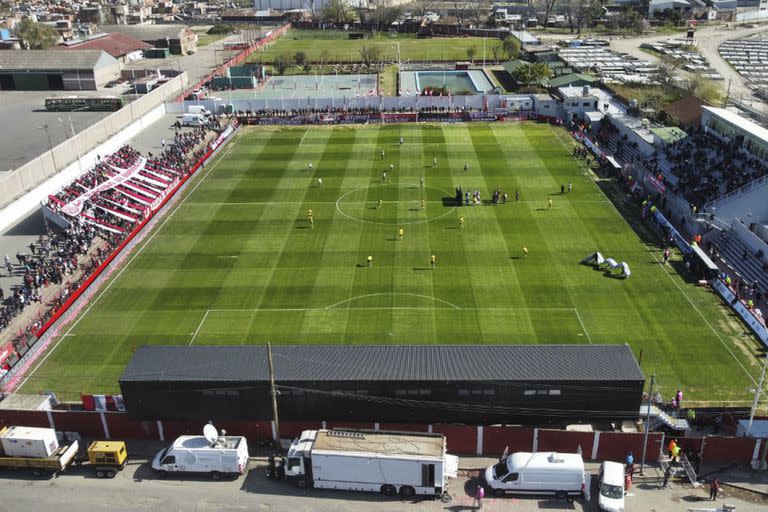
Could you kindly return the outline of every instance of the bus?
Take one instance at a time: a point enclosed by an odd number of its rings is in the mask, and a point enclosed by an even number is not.
[[[101,111],[114,111],[118,110],[124,106],[123,98],[112,96],[92,97],[88,97],[66,96],[68,97],[59,97],[47,98],[45,101],[45,107],[47,111],[71,111],[78,110]]]

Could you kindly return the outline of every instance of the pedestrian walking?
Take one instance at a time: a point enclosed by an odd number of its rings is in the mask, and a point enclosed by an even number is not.
[[[626,472],[630,474],[634,473],[634,459],[633,452],[631,451],[627,454],[626,459]]]
[[[548,209],[551,209],[553,204],[553,202],[551,198],[548,198]]]
[[[476,507],[473,503],[473,507],[477,509],[482,509],[482,506],[485,493],[484,487],[480,484],[477,486],[475,498]]]
[[[717,479],[715,477],[710,484],[710,500],[715,501],[719,492],[719,483]]]
[[[661,486],[661,488],[665,488],[668,486],[668,482],[671,476],[672,472],[672,466],[668,465],[664,473],[664,477],[663,482]]]
[[[430,259],[431,267],[434,270],[436,267],[436,255],[434,254],[432,254]]]
[[[368,267],[372,267],[373,258],[374,257],[369,255],[367,258],[367,261]]]
[[[31,249],[31,253],[34,257],[35,253],[35,246],[33,242],[32,241],[29,245],[30,251]]]
[[[165,148],[166,144],[165,138],[161,140],[161,145],[163,149]]]
[[[683,393],[682,392],[680,389],[678,389],[675,397],[677,401],[678,408],[681,408],[682,406]]]

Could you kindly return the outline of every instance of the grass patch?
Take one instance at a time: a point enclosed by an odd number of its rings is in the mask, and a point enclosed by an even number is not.
[[[204,33],[202,34],[198,34],[198,46],[200,47],[205,46],[220,40],[228,36],[225,34],[210,34]]]
[[[611,83],[607,86],[626,101],[637,99],[640,106],[642,107],[647,104],[659,109],[681,98],[681,94],[669,88],[664,88],[658,85],[636,85],[616,83]]]
[[[417,39],[413,34],[403,34],[393,38],[385,34],[374,37],[367,33],[368,40],[348,40],[348,31],[291,30],[287,34],[270,45],[265,49],[254,54],[248,60],[252,62],[272,62],[278,54],[293,55],[298,51],[305,52],[307,59],[314,62],[321,59],[323,52],[327,52],[327,62],[361,62],[360,49],[364,46],[377,46],[384,61],[396,62],[398,57],[397,42],[400,46],[400,60],[405,61],[454,61],[467,59],[467,48],[475,47],[478,54],[482,54],[483,38],[468,37]],[[486,39],[486,53],[491,56],[491,45],[501,45],[495,39]]]
[[[398,65],[394,65],[385,66],[383,70],[379,74],[379,87],[383,92],[385,96],[397,96]]]
[[[568,133],[545,124],[476,124],[244,128],[219,159],[196,177],[185,198],[110,281],[74,326],[64,329],[55,350],[32,374],[20,391],[28,393],[52,389],[65,398],[76,398],[80,392],[105,393],[118,391],[117,381],[136,346],[144,344],[186,345],[291,344],[448,344],[628,343],[636,354],[643,352],[642,367],[647,376],[655,372],[660,390],[668,398],[680,386],[689,401],[748,401],[746,390],[754,385],[756,344],[713,294],[690,284],[675,272],[683,265],[661,266],[655,236],[636,216],[639,207],[611,180],[597,180],[570,157]],[[578,262],[596,249],[630,265],[634,274],[627,280],[611,278]],[[513,198],[507,204],[454,208],[452,198],[456,186],[480,190],[486,201],[497,186]],[[572,193],[560,195],[560,184],[574,183]],[[393,164],[389,182],[381,183],[380,175]],[[307,222],[307,209],[314,211],[314,228]],[[437,268],[430,269],[430,254],[437,256]],[[521,190],[521,202],[514,202],[514,190]],[[521,259],[521,247],[528,246],[528,258]],[[604,194],[614,197],[622,216]],[[371,269],[365,264],[368,255],[375,257]]]

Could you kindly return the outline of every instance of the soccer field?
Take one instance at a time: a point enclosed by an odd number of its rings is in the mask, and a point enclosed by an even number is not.
[[[628,343],[637,355],[643,352],[641,367],[648,378],[654,372],[667,399],[680,387],[688,400],[747,404],[758,373],[753,357],[758,346],[713,294],[685,282],[673,268],[658,264],[659,250],[640,239],[648,236],[641,223],[635,232],[583,167],[569,155],[567,132],[544,124],[402,125],[241,129],[219,157],[196,176],[182,201],[131,255],[74,323],[63,330],[57,345],[24,382],[23,391],[53,390],[65,396],[118,391],[117,380],[136,346],[144,344],[212,345],[219,344],[410,344]],[[595,250],[629,264],[633,275],[627,280],[611,278],[578,262]],[[483,205],[457,208],[453,206],[454,187],[481,190]],[[489,205],[492,190],[499,188],[510,195],[508,204]],[[561,196],[560,185],[573,182],[573,192]],[[380,174],[394,165],[385,183]],[[313,211],[314,227],[307,220],[307,209]]]

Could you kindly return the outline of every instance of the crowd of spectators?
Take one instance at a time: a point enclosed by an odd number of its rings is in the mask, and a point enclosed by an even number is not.
[[[738,141],[725,143],[697,131],[687,137],[666,146],[663,157],[667,160],[671,172],[677,179],[677,183],[666,183],[679,195],[684,197],[699,209],[705,204],[752,181],[765,175],[767,171],[765,163],[745,151]]]
[[[172,142],[162,141],[160,155],[148,153],[145,160],[138,150],[130,146],[123,146],[113,154],[103,158],[97,157],[97,164],[57,192],[48,197],[47,206],[69,222],[69,227],[60,232],[49,231],[46,237],[41,235],[37,242],[29,245],[30,253],[18,252],[13,260],[10,255],[5,255],[3,264],[8,276],[21,277],[21,282],[7,290],[0,289],[0,332],[4,331],[15,318],[31,305],[45,302],[47,307],[39,312],[31,322],[20,330],[16,340],[34,339],[34,334],[107,257],[112,251],[143,218],[149,214],[154,200],[191,170],[192,163],[202,157],[207,149],[206,140],[212,133],[209,128],[199,127],[189,131],[177,131]],[[143,164],[130,180],[94,194],[84,200],[82,209],[75,215],[64,214],[64,207],[126,169]],[[43,290],[50,286],[58,286],[57,292],[50,297],[43,297]],[[95,249],[91,250],[97,237],[101,241]],[[89,251],[91,257],[83,258]]]

